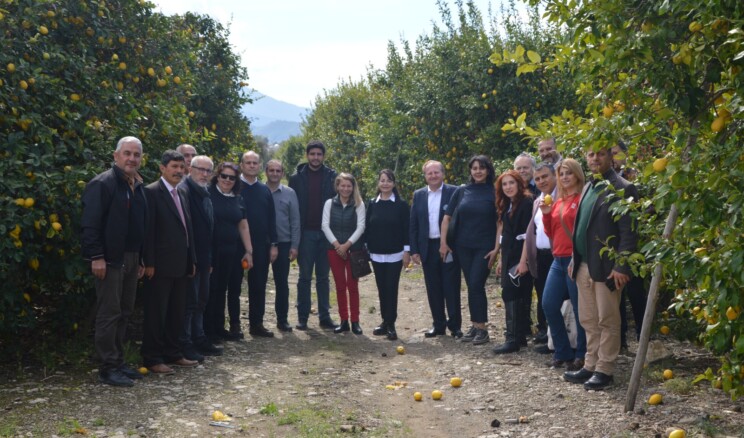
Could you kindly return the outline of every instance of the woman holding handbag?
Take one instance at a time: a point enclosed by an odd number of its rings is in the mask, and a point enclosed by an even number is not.
[[[533,288],[533,279],[529,272],[527,263],[520,261],[526,236],[526,231],[532,216],[532,195],[518,172],[514,170],[509,170],[500,175],[496,182],[496,202],[499,220],[501,259],[501,285],[506,317],[506,331],[505,342],[492,350],[494,354],[502,354],[516,352],[527,342],[529,310],[524,303]]]
[[[397,340],[395,325],[397,317],[398,291],[400,276],[403,265],[407,266],[410,262],[409,232],[410,212],[408,204],[399,196],[395,181],[395,176],[392,170],[385,169],[379,172],[377,196],[369,202],[366,213],[365,238],[374,270],[380,305],[382,323],[374,329],[373,334],[377,336],[385,336],[390,340]]]
[[[578,310],[578,290],[576,284],[569,274],[568,267],[572,259],[573,247],[572,239],[575,220],[585,179],[583,171],[579,163],[572,159],[564,159],[558,168],[558,200],[551,204],[543,201],[538,205],[543,213],[543,222],[546,233],[551,240],[554,259],[549,271],[544,291],[542,304],[550,330],[555,352],[553,356],[552,367],[565,366],[570,371],[577,371],[583,367],[586,350],[586,335],[579,321]],[[570,299],[572,305],[577,327],[577,343],[575,352],[571,347],[561,310],[562,304],[566,299]]]
[[[359,293],[357,279],[353,278],[350,260],[350,251],[362,250],[362,243],[361,238],[365,229],[365,208],[355,178],[347,173],[340,173],[335,180],[335,186],[336,196],[326,201],[323,207],[321,228],[329,243],[329,248],[327,252],[329,263],[334,279],[341,322],[333,331],[338,334],[351,330],[355,334],[359,335],[363,333],[359,323]],[[351,328],[348,321],[351,320]]]

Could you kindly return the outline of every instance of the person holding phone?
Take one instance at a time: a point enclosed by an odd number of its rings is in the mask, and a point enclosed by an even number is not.
[[[495,171],[489,158],[483,155],[478,155],[471,158],[468,164],[470,171],[470,183],[457,188],[451,199],[442,221],[440,233],[441,237],[439,253],[442,261],[446,262],[453,255],[459,261],[468,289],[468,302],[472,325],[466,333],[460,338],[461,342],[472,342],[475,346],[491,341],[486,326],[488,317],[485,284],[495,257],[494,244],[496,240],[496,215],[494,187]],[[457,211],[457,225],[454,249],[447,244],[448,227],[455,211]]]
[[[613,157],[609,146],[596,150],[588,150],[587,162],[594,176],[583,189],[573,232],[573,259],[568,269],[570,274],[576,281],[578,288],[579,321],[586,333],[587,350],[583,367],[577,371],[567,371],[564,375],[565,381],[583,384],[585,389],[600,390],[612,384],[615,361],[619,353],[621,344],[619,303],[622,289],[629,281],[632,273],[624,258],[611,258],[610,253],[634,253],[637,249],[638,238],[629,213],[615,215],[609,207],[621,199],[638,199],[638,192],[635,186],[618,175],[613,168]],[[605,246],[611,247],[612,251],[606,251]]]
[[[504,302],[506,322],[505,342],[492,350],[494,354],[505,354],[519,351],[521,346],[526,346],[528,333],[530,329],[529,307],[524,304],[531,297],[533,282],[526,260],[522,260],[523,249],[526,238],[526,232],[532,217],[532,194],[517,171],[509,170],[500,175],[496,183],[496,204],[498,212],[502,272],[501,277],[502,298]]]
[[[580,194],[585,183],[584,173],[579,163],[572,159],[564,159],[558,168],[558,199],[550,203],[544,199],[539,202],[545,232],[552,242],[553,261],[548,273],[542,300],[543,307],[550,330],[554,348],[552,367],[556,368],[564,366],[570,371],[577,371],[583,367],[586,350],[586,335],[579,322],[578,291],[576,284],[569,274],[568,268],[573,250],[572,239],[575,219],[578,209]],[[571,347],[561,308],[565,299],[570,299],[577,324],[576,350]]]

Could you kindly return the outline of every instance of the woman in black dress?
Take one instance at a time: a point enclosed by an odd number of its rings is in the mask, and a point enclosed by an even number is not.
[[[501,354],[519,351],[520,346],[526,346],[529,324],[529,309],[526,304],[528,295],[532,293],[533,281],[526,263],[520,263],[527,228],[532,217],[532,194],[526,187],[519,173],[513,170],[509,170],[502,174],[496,181],[496,202],[499,220],[501,259],[501,285],[506,314],[506,338],[503,344],[492,349],[494,354]]]

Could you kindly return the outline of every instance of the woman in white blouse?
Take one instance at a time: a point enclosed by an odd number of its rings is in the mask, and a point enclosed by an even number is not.
[[[335,282],[341,324],[333,330],[336,334],[351,330],[355,334],[359,335],[363,332],[359,323],[359,293],[357,280],[352,276],[349,252],[362,249],[362,243],[361,239],[365,228],[365,208],[355,178],[347,173],[340,173],[335,180],[336,196],[326,201],[324,205],[322,217],[322,230],[329,243],[328,255],[329,263]]]

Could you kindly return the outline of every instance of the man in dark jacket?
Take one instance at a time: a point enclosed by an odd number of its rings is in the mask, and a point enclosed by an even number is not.
[[[138,172],[142,158],[142,142],[134,137],[123,137],[118,141],[114,155],[114,164],[111,169],[98,175],[88,183],[82,197],[83,208],[81,249],[84,259],[90,262],[95,281],[97,300],[97,311],[95,325],[95,347],[100,360],[99,377],[103,383],[115,386],[133,386],[133,379],[141,379],[141,374],[124,364],[123,346],[128,319],[133,311],[138,280],[144,274],[144,267],[141,263],[141,255],[147,217],[147,205],[141,178]]]
[[[622,288],[630,281],[632,273],[629,266],[610,256],[609,251],[602,251],[607,245],[617,254],[636,252],[638,237],[628,213],[616,217],[610,210],[611,205],[621,199],[638,199],[638,193],[635,186],[618,175],[612,167],[613,159],[610,147],[599,150],[587,152],[587,162],[594,176],[584,187],[575,222],[573,237],[573,259],[568,271],[576,281],[579,293],[578,302],[580,323],[586,334],[587,351],[583,368],[577,371],[564,373],[564,379],[573,383],[583,383],[585,389],[602,389],[612,384],[615,361],[620,350],[620,317],[619,306]]]
[[[161,178],[144,188],[149,210],[147,229],[143,255],[145,270],[144,330],[141,351],[144,364],[152,373],[169,374],[174,372],[167,364],[184,367],[193,367],[198,365],[197,361],[186,359],[178,339],[183,329],[186,294],[191,285],[189,277],[193,277],[197,261],[194,246],[194,237],[188,198],[176,187],[182,180],[185,165],[183,156],[174,150],[166,150],[163,155],[160,164]]]
[[[463,336],[461,328],[461,302],[460,291],[461,277],[459,263],[452,257],[443,261],[439,255],[441,223],[447,207],[457,186],[443,184],[444,168],[441,162],[430,160],[422,166],[427,186],[414,191],[413,202],[410,213],[410,243],[413,262],[422,265],[429,305],[433,320],[433,325],[424,335],[428,338],[446,334],[446,328],[450,329],[452,336],[458,339]]]
[[[322,212],[325,201],[335,195],[335,184],[336,172],[324,165],[325,146],[322,142],[314,140],[309,142],[306,148],[307,163],[298,164],[295,174],[290,177],[289,186],[296,192],[299,204],[301,223],[301,236],[298,256],[299,272],[297,305],[298,309],[298,330],[307,330],[307,322],[311,307],[311,279],[315,270],[320,326],[327,329],[334,329],[336,325],[330,317],[329,290],[329,264],[326,252],[328,243],[321,229]]]
[[[194,245],[197,261],[195,274],[191,281],[192,287],[187,290],[184,319],[184,328],[180,340],[185,358],[198,361],[203,361],[203,355],[222,355],[222,350],[209,342],[204,332],[203,321],[203,316],[209,297],[209,281],[212,264],[212,241],[214,221],[212,204],[207,187],[212,173],[213,163],[209,157],[202,155],[196,155],[190,161],[190,172],[178,186],[189,200],[190,212],[194,234]],[[181,145],[184,149],[189,148],[196,150],[191,145]]]

